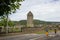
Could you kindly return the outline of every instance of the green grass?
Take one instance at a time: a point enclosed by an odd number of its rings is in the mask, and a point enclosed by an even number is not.
[[[36,34],[44,34],[45,33],[44,29],[43,31],[36,32]]]
[[[39,34],[45,34],[47,32],[43,30],[42,31],[36,32],[34,33]],[[53,30],[49,30],[48,32],[55,32]]]

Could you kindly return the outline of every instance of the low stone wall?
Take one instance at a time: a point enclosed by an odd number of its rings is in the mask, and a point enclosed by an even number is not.
[[[24,27],[20,29],[22,30],[20,31],[29,33],[34,32],[39,32],[44,29],[40,27]]]

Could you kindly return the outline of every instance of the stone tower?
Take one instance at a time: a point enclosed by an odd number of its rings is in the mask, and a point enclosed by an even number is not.
[[[29,13],[27,15],[27,27],[34,27],[33,20],[33,15],[31,11],[29,11]]]

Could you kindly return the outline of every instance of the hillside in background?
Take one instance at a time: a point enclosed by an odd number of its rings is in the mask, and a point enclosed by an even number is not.
[[[45,24],[60,24],[60,22],[51,22],[43,21],[35,19],[33,22],[34,22],[34,25]],[[15,24],[26,25],[27,24],[27,20],[23,20],[19,21],[14,21]]]
[[[43,21],[35,19],[34,19],[33,23],[34,21],[34,25],[45,24],[60,24],[60,22],[51,22]],[[15,24],[13,25],[26,25],[27,24],[27,20],[22,20],[20,21],[11,21]],[[0,21],[0,22],[0,26],[4,26],[1,24],[5,22]]]

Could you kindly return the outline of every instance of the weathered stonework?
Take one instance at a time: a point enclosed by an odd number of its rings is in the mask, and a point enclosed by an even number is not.
[[[27,27],[34,27],[33,20],[33,15],[31,11],[29,11],[29,13],[27,15]]]
[[[41,27],[22,27],[21,31],[25,33],[33,33],[36,32],[34,33],[42,31],[44,29]]]

